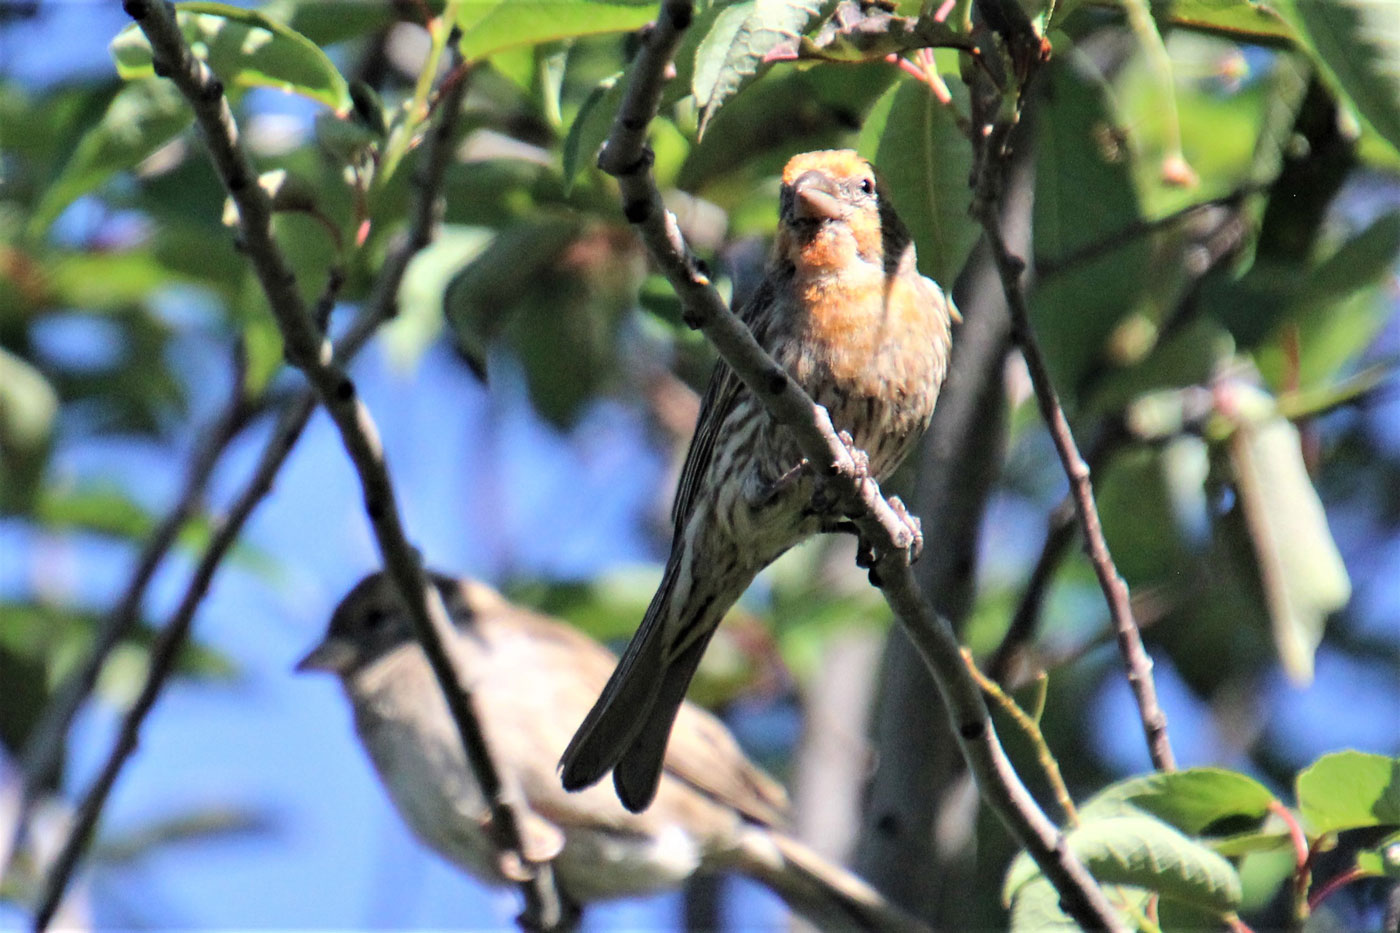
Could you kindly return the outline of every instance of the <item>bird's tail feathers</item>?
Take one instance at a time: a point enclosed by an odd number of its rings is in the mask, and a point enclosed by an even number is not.
[[[620,801],[632,812],[640,812],[649,806],[657,792],[671,732],[690,683],[706,648],[718,626],[712,624],[681,655],[667,665],[664,673],[651,676],[660,686],[649,709],[637,718],[641,726],[614,767],[614,784]]]
[[[562,782],[565,790],[580,790],[596,783],[618,764],[647,722],[647,715],[662,688],[662,679],[658,674],[663,664],[667,641],[665,622],[675,578],[675,564],[673,560],[668,565],[661,585],[652,600],[641,624],[633,636],[599,697],[578,728],[561,758]]]
[[[780,896],[791,909],[823,931],[868,931],[882,933],[930,933],[930,927],[892,904],[864,881],[849,871],[829,861],[798,841],[779,832],[752,825],[748,829],[738,852],[735,869],[768,887]]]

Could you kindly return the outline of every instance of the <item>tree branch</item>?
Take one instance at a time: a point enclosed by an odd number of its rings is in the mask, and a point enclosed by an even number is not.
[[[1102,589],[1138,708],[1152,761],[1159,770],[1174,770],[1175,764],[1167,730],[1167,719],[1157,700],[1151,660],[1144,647],[1132,611],[1127,584],[1117,570],[1105,540],[1094,497],[1089,468],[1080,453],[1030,324],[1028,305],[1021,281],[1025,268],[1024,261],[1010,253],[1002,232],[999,209],[1008,156],[1006,141],[1013,124],[1002,117],[976,113],[974,124],[984,129],[973,134],[973,145],[977,154],[973,211],[983,228],[1001,279],[1012,319],[1012,334],[1029,370],[1038,406],[1051,434],[1068,481],[1089,556]],[[998,6],[1002,1],[979,0],[979,5]],[[989,98],[973,93],[973,103]]]
[[[49,922],[119,769],[134,748],[141,723],[157,697],[213,573],[256,503],[262,498],[318,400],[325,405],[342,436],[364,489],[366,508],[389,573],[399,587],[462,738],[468,760],[491,806],[491,830],[502,852],[527,867],[513,805],[520,791],[501,780],[474,714],[464,678],[443,646],[452,628],[440,597],[425,579],[418,554],[405,537],[373,421],[359,400],[341,362],[370,336],[381,321],[393,312],[398,286],[412,256],[430,239],[437,191],[450,156],[452,126],[460,109],[466,82],[457,81],[447,95],[423,171],[409,238],[387,263],[362,315],[336,349],[321,335],[298,292],[295,279],[271,233],[271,205],[256,179],[217,77],[191,54],[169,6],[148,0],[127,0],[125,7],[150,41],[158,73],[171,78],[192,106],[219,175],[238,208],[243,243],[283,336],[288,359],[304,373],[312,386],[287,413],[254,478],[215,535],[181,605],[153,649],[150,676],[126,718],[111,756],[80,810],[79,818],[50,877],[35,925],[40,930]],[[541,930],[557,929],[564,911],[548,865],[539,865],[524,884],[527,910],[521,921]]]
[[[1046,817],[1017,777],[998,741],[980,691],[960,661],[959,646],[950,626],[936,615],[917,589],[908,561],[912,533],[870,477],[859,474],[848,447],[838,438],[825,409],[817,405],[758,344],[716,291],[697,259],[688,250],[673,216],[665,210],[650,170],[652,155],[646,145],[647,129],[656,115],[665,73],[693,14],[690,0],[662,0],[657,20],[644,35],[641,47],[630,68],[627,89],[598,165],[620,183],[624,214],[637,228],[650,254],[677,292],[687,324],[700,329],[774,419],[788,428],[809,463],[827,466],[826,481],[878,555],[870,573],[931,669],[947,702],[959,740],[985,800],[1028,851],[1060,893],[1066,912],[1088,929],[1125,929],[1083,864],[1069,852],[1058,829]]]

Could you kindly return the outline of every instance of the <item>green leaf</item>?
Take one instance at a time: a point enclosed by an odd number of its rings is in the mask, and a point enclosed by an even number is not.
[[[1284,17],[1270,5],[1259,0],[1174,0],[1168,8],[1167,16],[1172,24],[1186,27],[1226,33],[1242,39],[1280,39],[1296,42],[1298,37],[1296,32]]]
[[[1032,298],[1033,323],[1054,376],[1067,400],[1074,400],[1090,374],[1107,357],[1109,340],[1119,320],[1133,310],[1149,278],[1150,240],[1121,235],[1142,219],[1132,179],[1131,157],[1102,81],[1094,77],[1088,63],[1060,58],[1045,72],[1047,105],[1039,115],[1035,198],[1033,220],[1036,266],[1044,272]]]
[[[555,40],[633,30],[651,21],[656,15],[657,4],[648,0],[482,0],[459,4],[457,22],[462,32],[460,47],[462,56],[468,61],[475,61],[505,49]]]
[[[1347,570],[1330,532],[1323,507],[1307,471],[1297,427],[1273,412],[1272,401],[1256,388],[1234,382],[1236,407],[1243,411],[1258,405],[1268,411],[1262,418],[1246,420],[1229,440],[1229,452],[1244,516],[1251,539],[1271,621],[1275,645],[1286,673],[1296,682],[1307,683],[1312,679],[1315,653],[1328,615],[1346,606],[1352,590]]]
[[[47,461],[54,423],[59,407],[58,394],[41,373],[22,359],[0,347],[0,512],[25,512],[38,491]]]
[[[1241,817],[1256,822],[1265,818],[1275,797],[1263,784],[1241,773],[1219,768],[1203,767],[1168,773],[1157,773],[1133,777],[1115,784],[1096,796],[1095,800],[1121,800],[1165,822],[1188,835],[1198,835],[1220,821]],[[1092,809],[1086,806],[1085,813],[1093,813]]]
[[[725,101],[736,94],[765,68],[765,56],[782,42],[795,40],[833,4],[828,0],[747,0],[724,9],[697,48],[691,87],[700,115],[698,133],[702,138],[708,125]]]
[[[1400,825],[1400,759],[1348,750],[1325,755],[1298,775],[1296,791],[1299,809],[1310,831],[1314,834],[1383,825]]]
[[[1400,15],[1393,0],[1295,0],[1296,15],[1315,53],[1362,115],[1395,149],[1400,150]]]
[[[305,96],[343,113],[352,107],[347,82],[321,48],[298,32],[257,12],[214,2],[185,2],[177,5],[178,22],[188,42],[226,84],[245,87],[266,86]],[[120,75],[128,80],[154,76],[149,43],[135,23],[119,33],[109,46]]]
[[[1067,916],[1059,907],[1060,895],[1047,879],[1041,875],[1037,874],[1017,888],[1014,897],[1008,903],[1010,910],[1008,929],[1012,933],[1082,933],[1082,927]],[[1121,922],[1127,927],[1129,921],[1119,913]]]
[[[1357,867],[1371,876],[1400,878],[1400,832],[1391,835],[1371,849],[1358,853],[1356,860]]]
[[[940,105],[925,85],[911,81],[899,81],[878,100],[866,120],[857,147],[879,167],[883,185],[914,238],[919,255],[921,271],[950,289],[981,232],[969,215],[972,193],[967,181],[972,169],[971,147],[956,125],[951,108]],[[953,106],[967,110],[965,88],[957,83]]]
[[[91,191],[119,172],[131,169],[183,131],[194,118],[177,89],[170,82],[145,81],[122,88],[112,99],[103,117],[85,133],[58,176],[44,193],[29,222],[29,236],[41,236],[64,209],[79,197]]]
[[[400,287],[398,299],[399,314],[381,329],[381,337],[391,358],[402,367],[416,361],[427,346],[441,332],[444,295],[452,279],[491,243],[495,232],[486,227],[445,225],[428,246],[416,254],[407,269]]]
[[[1156,892],[1162,896],[1223,913],[1235,909],[1243,898],[1238,874],[1230,863],[1201,843],[1194,841],[1166,824],[1147,816],[1120,816],[1088,821],[1067,833],[1065,839],[1071,851],[1082,860],[1096,879],[1103,883],[1128,885]],[[1023,853],[1014,860],[1003,885],[1003,901],[1012,906],[1026,884],[1040,876],[1039,868]]]
[[[610,130],[626,85],[620,80],[623,73],[619,72],[600,81],[581,104],[562,146],[562,171],[566,194],[571,189],[578,172],[585,162],[594,159]]]
[[[455,273],[442,292],[442,307],[457,347],[478,375],[484,378],[487,352],[490,344],[502,334],[512,315],[519,310],[532,286],[542,278],[566,245],[578,232],[577,223],[555,218],[519,224],[498,234],[487,246],[475,245],[474,258]]]

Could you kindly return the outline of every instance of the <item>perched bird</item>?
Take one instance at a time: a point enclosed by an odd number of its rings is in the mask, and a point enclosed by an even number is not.
[[[783,789],[746,759],[729,731],[709,713],[687,703],[681,707],[654,805],[643,814],[628,812],[605,786],[570,794],[560,787],[554,765],[574,728],[612,670],[616,657],[572,627],[512,604],[484,584],[432,574],[457,629],[449,647],[471,673],[473,705],[497,768],[520,787],[525,806],[518,808],[528,858],[552,859],[561,892],[574,904],[665,890],[701,871],[735,871],[767,885],[822,929],[925,930],[853,875],[829,863],[774,828],[787,804]],[[498,858],[487,830],[488,805],[466,760],[458,733],[392,580],[378,572],[359,583],[336,608],[324,639],[297,666],[298,671],[323,670],[336,673],[351,704],[358,735],[397,809],[418,837],[444,857],[486,881],[507,881],[511,866]]]
[[[946,371],[954,309],[937,284],[919,274],[912,240],[885,197],[869,163],[850,150],[809,152],[792,157],[783,171],[777,237],[761,283],[740,313],[758,341],[868,457],[871,475],[881,481],[896,469],[927,427]],[[611,771],[618,796],[631,811],[643,810],[654,798],[672,725],[703,652],[724,615],[762,569],[805,538],[843,523],[813,505],[818,474],[803,459],[788,431],[773,420],[722,359],[714,368],[680,478],[672,510],[674,534],[662,582],[616,670],[562,757],[562,783],[571,790],[589,787]]]

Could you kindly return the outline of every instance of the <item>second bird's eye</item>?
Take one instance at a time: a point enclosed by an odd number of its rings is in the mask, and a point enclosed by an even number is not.
[[[859,187],[862,193],[869,195],[874,193],[875,187],[873,179],[865,178],[860,181]]]

